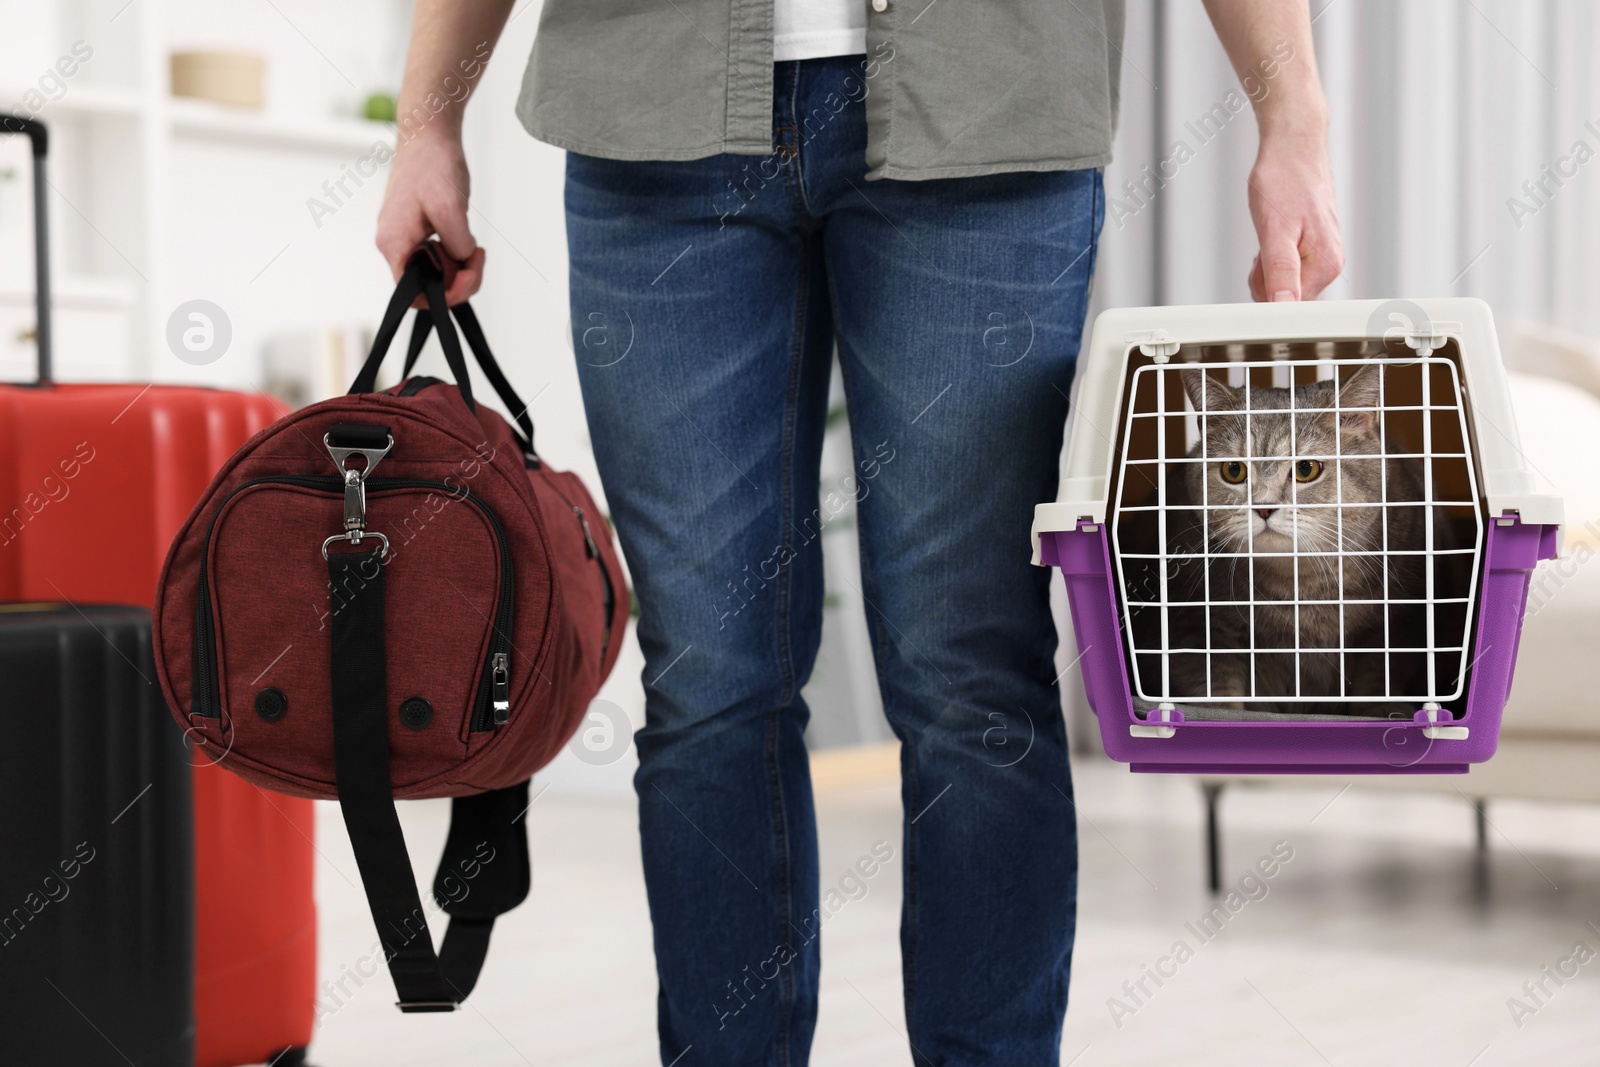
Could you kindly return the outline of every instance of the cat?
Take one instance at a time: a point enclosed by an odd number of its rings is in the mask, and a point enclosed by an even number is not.
[[[1201,421],[1201,439],[1188,451],[1189,462],[1170,464],[1168,539],[1168,648],[1257,649],[1253,667],[1249,653],[1210,653],[1196,653],[1171,655],[1168,690],[1145,663],[1145,693],[1171,692],[1176,700],[1206,694],[1206,705],[1282,713],[1340,714],[1372,709],[1388,693],[1419,693],[1427,663],[1423,654],[1349,653],[1349,649],[1385,647],[1385,585],[1392,600],[1421,599],[1427,589],[1423,557],[1392,552],[1424,548],[1424,507],[1372,507],[1373,503],[1401,504],[1425,500],[1422,459],[1378,457],[1386,450],[1378,412],[1382,365],[1366,363],[1339,386],[1336,412],[1334,379],[1324,379],[1290,388],[1232,387],[1199,369],[1181,371],[1183,384]],[[1388,635],[1390,647],[1418,647],[1426,630],[1421,605],[1390,605]],[[1344,702],[1296,701],[1294,696],[1338,696],[1342,679],[1347,698],[1367,697],[1365,709]],[[1382,551],[1386,546],[1392,554],[1343,556],[1310,553]],[[1229,701],[1252,693],[1281,701]],[[1201,546],[1212,554],[1207,569]]]

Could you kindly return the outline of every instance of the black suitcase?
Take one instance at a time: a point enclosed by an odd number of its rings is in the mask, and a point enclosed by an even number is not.
[[[44,1067],[122,1067],[192,1067],[194,1060],[194,965],[192,776],[183,736],[168,714],[155,681],[148,612],[140,608],[0,604],[0,1063]]]

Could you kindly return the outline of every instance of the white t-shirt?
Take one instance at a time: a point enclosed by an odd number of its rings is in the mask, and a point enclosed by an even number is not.
[[[865,53],[866,0],[774,0],[774,62]]]

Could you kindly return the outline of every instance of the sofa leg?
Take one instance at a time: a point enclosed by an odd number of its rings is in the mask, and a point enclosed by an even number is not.
[[[1220,891],[1220,853],[1218,811],[1219,799],[1223,788],[1222,784],[1209,783],[1202,785],[1206,806],[1206,851],[1207,883],[1210,893],[1216,896]]]
[[[1487,903],[1489,884],[1488,821],[1486,811],[1487,799],[1479,797],[1472,800],[1474,810],[1476,843],[1474,862],[1474,873],[1475,895],[1479,904]]]

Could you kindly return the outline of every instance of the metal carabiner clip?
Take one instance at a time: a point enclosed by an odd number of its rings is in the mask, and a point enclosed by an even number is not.
[[[332,432],[323,434],[323,442],[340,473],[344,488],[344,517],[343,526],[346,532],[364,530],[366,502],[365,482],[379,463],[394,446],[393,434],[385,434],[386,442],[381,448],[367,446],[345,447],[332,444]],[[359,468],[348,466],[349,459],[359,454],[365,461],[365,465]]]
[[[394,437],[385,431],[385,443],[381,448],[365,445],[347,447],[336,445],[332,442],[333,430],[323,434],[323,444],[339,470],[344,489],[344,507],[343,532],[326,538],[321,548],[324,560],[329,559],[329,546],[338,541],[347,541],[358,546],[367,537],[377,538],[381,544],[380,559],[387,557],[389,550],[389,540],[381,533],[366,530],[366,506],[365,483],[370,474],[394,446]],[[359,454],[365,462],[361,467],[351,467],[348,460]]]

